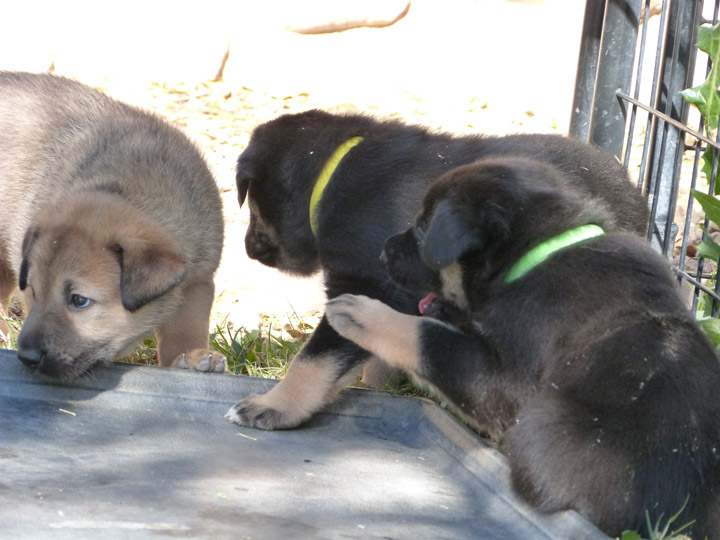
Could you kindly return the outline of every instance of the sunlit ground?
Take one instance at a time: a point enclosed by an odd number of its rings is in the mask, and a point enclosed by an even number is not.
[[[118,98],[155,110],[185,129],[205,151],[223,193],[226,216],[226,250],[217,278],[216,321],[228,316],[238,324],[256,325],[258,313],[281,314],[293,311],[305,319],[322,307],[323,297],[319,279],[303,280],[285,277],[246,258],[243,242],[248,213],[237,206],[233,167],[254,126],[283,113],[317,107],[395,117],[457,133],[566,132],[571,108],[584,3],[576,0],[449,0],[413,0],[408,15],[390,27],[356,29],[334,34],[304,36],[284,29],[301,19],[323,18],[322,13],[311,14],[312,2],[285,0],[242,2],[211,0],[202,4],[130,1],[118,5],[92,2],[30,3],[3,9],[3,20],[8,23],[0,36],[0,69],[46,70],[52,63],[57,73],[74,77],[102,88]],[[228,47],[230,52],[221,82],[212,82]]]

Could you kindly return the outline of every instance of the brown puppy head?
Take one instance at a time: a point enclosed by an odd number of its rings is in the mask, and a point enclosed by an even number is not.
[[[468,308],[468,296],[476,296],[488,283],[508,270],[516,260],[537,243],[573,227],[589,223],[611,225],[607,213],[597,202],[581,199],[566,182],[561,172],[553,167],[529,158],[502,157],[482,160],[452,170],[433,183],[425,195],[421,211],[414,226],[405,232],[387,239],[383,259],[393,280],[403,287],[427,293],[435,293],[458,308]]]
[[[42,374],[69,380],[85,373],[96,363],[114,360],[154,329],[179,300],[177,286],[185,276],[185,265],[179,248],[161,225],[148,219],[118,195],[97,191],[72,194],[41,212],[27,232],[23,245],[23,258],[19,279],[20,288],[25,291],[31,307],[18,340],[18,357]]]

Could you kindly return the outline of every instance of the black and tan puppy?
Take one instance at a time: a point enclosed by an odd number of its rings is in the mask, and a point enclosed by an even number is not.
[[[562,170],[569,189],[608,208],[624,229],[641,233],[645,232],[647,210],[643,198],[630,184],[625,170],[610,156],[588,146],[557,135],[519,135],[503,137],[455,137],[395,121],[379,121],[363,115],[333,115],[318,110],[283,116],[258,127],[238,162],[237,179],[241,205],[247,196],[251,217],[245,241],[247,255],[279,270],[303,276],[322,269],[329,299],[344,293],[364,294],[376,298],[404,313],[417,314],[418,294],[402,290],[392,283],[378,259],[385,239],[409,226],[430,181],[453,167],[486,156],[503,155],[533,156]],[[235,423],[266,429],[293,428],[304,421],[335,397],[336,393],[355,377],[355,370],[370,358],[370,354],[338,335],[323,318],[312,337],[291,364],[287,376],[267,394],[247,397],[227,413]]]
[[[387,240],[383,256],[392,279],[403,287],[422,292],[425,317],[409,316],[367,296],[343,295],[327,303],[326,317],[339,333],[380,358],[439,389],[466,415],[473,427],[499,441],[509,457],[515,489],[545,513],[574,508],[611,536],[644,527],[646,510],[653,524],[678,512],[688,502],[676,525],[696,519],[693,538],[720,537],[720,365],[708,340],[681,301],[667,261],[636,236],[618,231],[618,221],[601,205],[577,193],[557,169],[531,159],[485,159],[449,172],[430,187],[414,227]]]
[[[213,275],[220,261],[223,239],[222,205],[214,179],[200,153],[181,132],[155,116],[119,102],[75,81],[46,74],[0,72],[0,302],[6,305],[14,288],[24,289],[30,309],[18,340],[18,357],[41,374],[64,379],[81,376],[97,364],[128,353],[143,337],[156,332],[160,364],[209,371],[224,371],[225,357],[208,350],[208,323],[214,295]]]

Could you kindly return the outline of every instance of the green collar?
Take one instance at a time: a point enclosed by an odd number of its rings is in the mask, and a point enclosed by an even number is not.
[[[529,251],[514,264],[505,277],[504,282],[509,283],[521,278],[531,270],[546,260],[555,253],[563,249],[574,245],[589,239],[604,235],[604,230],[599,226],[592,224],[588,224],[567,231],[545,241],[535,247]]]
[[[317,237],[317,207],[322,197],[324,190],[333,174],[340,163],[347,153],[354,147],[365,139],[359,136],[350,139],[337,148],[325,164],[316,181],[312,192],[309,211],[310,223],[313,234]]]

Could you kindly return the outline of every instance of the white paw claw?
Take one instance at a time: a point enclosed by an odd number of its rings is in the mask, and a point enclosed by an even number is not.
[[[177,360],[176,367],[178,368],[185,369],[189,369],[189,365],[187,361],[187,358],[185,353],[183,353],[178,361]]]
[[[195,370],[202,372],[207,372],[211,370],[212,366],[212,353],[208,353],[208,355],[196,365]]]

